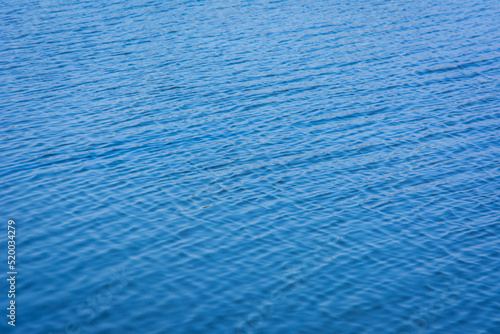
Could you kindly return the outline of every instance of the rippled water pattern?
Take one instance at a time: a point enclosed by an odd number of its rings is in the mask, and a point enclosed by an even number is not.
[[[295,0],[273,1],[3,1],[0,7],[1,210],[4,228],[8,219],[16,220],[18,265],[16,333],[214,333],[352,334],[366,333],[500,333],[499,153],[500,1],[317,1]],[[7,283],[2,279],[2,308],[6,307]],[[10,330],[3,310],[0,331]],[[1,239],[2,250],[7,250],[6,233]]]

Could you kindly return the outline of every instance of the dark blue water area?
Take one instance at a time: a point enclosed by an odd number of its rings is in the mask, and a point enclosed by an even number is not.
[[[120,1],[0,1],[0,196],[1,242],[0,333],[85,333],[246,334],[471,333],[500,334],[500,89],[500,1],[381,1],[232,0],[192,1]],[[7,325],[7,220],[16,222],[16,328]]]

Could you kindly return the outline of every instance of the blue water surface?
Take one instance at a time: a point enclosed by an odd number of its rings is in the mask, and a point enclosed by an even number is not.
[[[500,1],[405,1],[365,0],[355,1],[259,0],[145,1],[0,0],[0,196],[1,242],[0,333],[114,333],[215,334],[236,333],[307,334],[500,333],[500,160]],[[16,221],[17,291],[16,328],[7,325],[7,219]]]

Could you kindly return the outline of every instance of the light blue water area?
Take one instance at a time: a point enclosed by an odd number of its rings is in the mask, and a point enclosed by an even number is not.
[[[500,1],[381,1],[231,0],[177,1],[75,1],[0,1],[0,148],[1,242],[1,333],[12,330],[7,324],[7,220],[14,219],[17,227],[17,333],[143,333],[187,334],[262,333],[282,334],[436,333],[500,333],[499,155],[500,151]]]

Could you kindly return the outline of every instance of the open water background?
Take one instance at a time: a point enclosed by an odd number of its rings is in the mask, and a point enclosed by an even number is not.
[[[295,0],[271,1],[139,1],[0,1],[0,181],[2,236],[1,332],[7,332],[6,220],[15,219],[17,230],[17,333],[281,333],[285,334],[413,333],[500,333],[499,153],[500,1],[380,1],[317,1]]]

